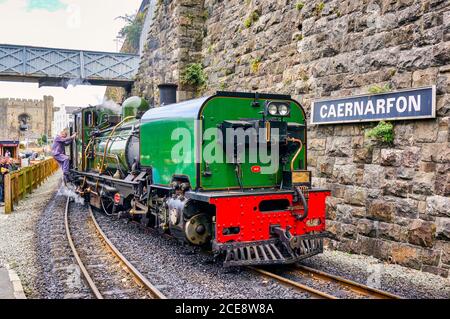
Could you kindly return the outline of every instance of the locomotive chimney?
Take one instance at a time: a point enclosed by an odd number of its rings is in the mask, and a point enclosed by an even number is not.
[[[177,91],[178,85],[174,84],[162,84],[158,86],[158,87],[160,91],[160,105],[166,105],[175,104],[177,101]]]

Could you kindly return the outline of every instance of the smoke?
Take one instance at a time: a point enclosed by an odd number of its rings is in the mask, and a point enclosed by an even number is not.
[[[105,98],[104,99],[100,104],[95,107],[98,109],[106,109],[110,110],[114,113],[116,114],[120,114],[122,109],[121,105],[118,104],[112,100]]]
[[[61,187],[58,192],[58,196],[64,196],[72,198],[77,204],[84,205],[85,203],[85,202],[84,198],[83,198],[75,192],[75,189],[69,186],[61,186]]]

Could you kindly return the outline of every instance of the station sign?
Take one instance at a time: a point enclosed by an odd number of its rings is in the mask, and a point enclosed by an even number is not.
[[[385,120],[399,120],[436,118],[436,86],[430,86],[421,88],[411,89],[379,94],[354,96],[335,99],[327,99],[316,101],[312,104],[312,116],[311,124],[333,124],[376,121]]]

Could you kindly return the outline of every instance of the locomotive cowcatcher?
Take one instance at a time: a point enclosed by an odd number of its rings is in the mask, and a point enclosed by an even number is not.
[[[219,92],[213,96],[176,103],[176,87],[171,85],[162,85],[161,97],[168,105],[151,108],[143,98],[131,97],[125,101],[119,114],[101,106],[84,108],[74,113],[75,120],[71,130],[79,134],[71,149],[71,181],[92,206],[108,214],[132,219],[170,235],[187,244],[205,247],[224,260],[224,266],[290,264],[322,252],[325,233],[325,202],[330,191],[311,188],[311,174],[307,169],[307,125],[305,112],[299,103],[285,95],[251,93]],[[265,159],[260,155],[263,149],[268,150]],[[257,154],[256,158],[248,155],[252,152]]]

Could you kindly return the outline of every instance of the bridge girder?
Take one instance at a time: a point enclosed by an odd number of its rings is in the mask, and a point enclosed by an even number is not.
[[[67,87],[69,85],[98,85],[122,87],[130,88],[133,82],[139,66],[140,58],[138,55],[119,53],[87,51],[25,46],[20,46],[0,44],[0,81],[29,82],[39,83],[39,86],[54,86]]]

